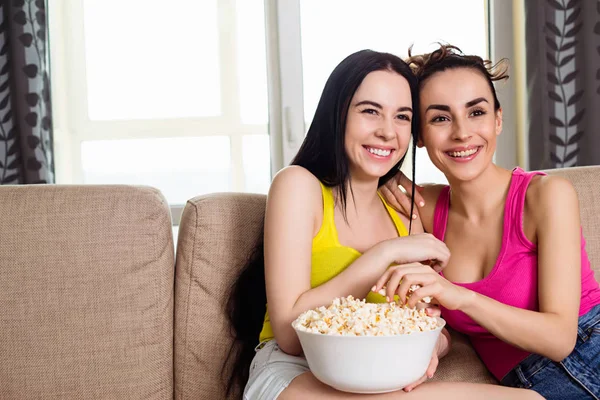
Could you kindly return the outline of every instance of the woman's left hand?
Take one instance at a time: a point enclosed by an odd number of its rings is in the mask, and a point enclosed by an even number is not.
[[[438,367],[440,354],[444,354],[447,353],[448,347],[448,340],[445,334],[440,333],[439,337],[432,355],[430,362],[424,375],[418,381],[414,382],[403,388],[404,391],[409,392],[427,380],[432,378]]]
[[[430,266],[419,263],[412,263],[390,267],[378,280],[373,291],[377,292],[386,286],[386,298],[393,299],[396,293],[399,297],[399,303],[405,303],[410,307],[415,307],[419,301],[425,297],[432,297],[436,299],[439,304],[448,309],[453,310],[459,309],[469,298],[474,293],[459,286],[453,284],[439,274]],[[409,289],[414,285],[419,285],[419,288],[409,295],[409,293]],[[408,294],[409,298],[407,302],[406,299]]]

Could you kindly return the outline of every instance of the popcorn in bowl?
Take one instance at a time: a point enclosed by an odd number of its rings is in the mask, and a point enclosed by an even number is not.
[[[390,303],[368,303],[364,300],[358,300],[350,296],[344,298],[337,298],[327,307],[323,306],[302,313],[292,324],[295,329],[306,332],[342,336],[393,336],[435,330],[440,326],[438,320],[434,317],[428,316],[423,309],[419,310],[405,306],[400,306],[394,302]]]

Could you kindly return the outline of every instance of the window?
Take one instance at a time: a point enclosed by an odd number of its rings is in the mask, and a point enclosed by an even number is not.
[[[415,52],[427,51],[439,40],[459,45],[466,52],[487,56],[487,2],[483,0],[446,1],[352,0],[171,0],[168,5],[159,0],[55,0],[49,7],[56,162],[57,183],[108,183],[145,184],[159,188],[172,206],[175,225],[186,199],[206,193],[220,191],[267,192],[273,173],[288,164],[299,148],[327,77],[340,59],[359,49],[370,48],[406,56],[409,45],[414,43]],[[417,161],[417,181],[444,182],[445,178],[430,162],[425,151],[419,150]]]
[[[50,23],[52,38],[52,61],[57,170],[57,183],[122,184],[144,184],[159,188],[172,206],[174,218],[188,199],[205,193],[221,191],[247,191],[267,193],[271,174],[268,114],[264,8],[262,0],[172,0],[168,5],[158,0],[65,0],[53,2],[50,8]]]

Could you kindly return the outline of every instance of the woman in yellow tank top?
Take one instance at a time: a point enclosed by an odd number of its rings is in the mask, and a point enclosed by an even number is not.
[[[303,311],[328,304],[335,298],[351,295],[371,301],[386,301],[369,290],[391,265],[434,260],[443,268],[449,258],[449,252],[444,244],[390,208],[377,191],[397,171],[408,149],[411,137],[416,144],[417,121],[417,81],[407,65],[395,55],[365,50],[350,55],[337,66],[326,83],[312,123],[305,139],[291,166],[283,169],[274,178],[267,199],[264,233],[264,259],[261,245],[235,284],[229,305],[230,317],[239,346],[234,365],[227,392],[245,385],[243,399],[343,398],[349,394],[342,394],[318,381],[310,371],[291,323]],[[485,396],[492,398],[519,398],[517,389],[461,383],[434,382],[409,393],[401,391],[389,394],[363,396],[369,398],[436,398],[442,397],[478,398]],[[446,331],[439,339],[427,374],[432,374],[437,364],[437,357],[447,353],[449,343]]]

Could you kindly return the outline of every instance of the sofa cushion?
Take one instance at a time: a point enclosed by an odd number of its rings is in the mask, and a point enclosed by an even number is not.
[[[586,249],[597,281],[600,282],[600,218],[598,215],[600,211],[600,190],[598,189],[600,185],[600,166],[590,166],[588,167],[580,167],[550,170],[544,171],[549,174],[561,176],[572,182],[578,194],[579,200],[582,229],[586,242]]]
[[[499,383],[489,372],[471,345],[467,336],[448,328],[451,335],[451,351],[444,357],[440,360],[436,372],[431,381],[455,381],[477,383]]]
[[[178,239],[175,283],[176,287],[175,314],[175,399],[214,400],[224,399],[224,387],[221,372],[222,364],[232,344],[229,326],[224,310],[229,289],[244,265],[261,232],[264,218],[265,195],[227,193],[229,194],[213,194],[194,198],[187,203],[181,218]]]
[[[173,395],[173,367],[172,350],[174,258],[169,210],[165,200],[157,190],[143,187],[34,185],[36,186],[0,186],[0,399],[65,398],[124,399],[170,399]]]

